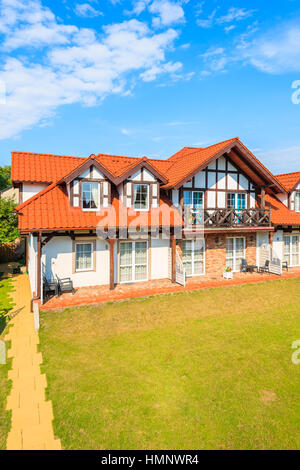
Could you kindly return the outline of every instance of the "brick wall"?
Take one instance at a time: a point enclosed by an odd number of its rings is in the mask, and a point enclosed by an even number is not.
[[[226,265],[226,238],[229,236],[225,234],[212,234],[205,236],[206,244],[206,274],[211,275],[215,275],[220,276],[223,272]],[[235,233],[234,236],[237,237],[245,237],[246,241],[246,258],[249,264],[256,264],[256,233],[246,234],[240,233]]]

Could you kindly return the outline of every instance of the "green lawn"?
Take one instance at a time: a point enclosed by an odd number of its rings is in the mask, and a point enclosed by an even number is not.
[[[291,363],[292,342],[300,338],[300,279],[278,281],[261,284],[176,294],[95,306],[67,309],[63,311],[42,313],[40,336],[42,352],[49,385],[48,394],[53,401],[55,417],[55,434],[61,438],[64,449],[300,449],[300,367]]]
[[[10,427],[10,413],[5,410],[6,404],[6,398],[9,392],[10,384],[8,380],[7,376],[11,361],[7,361],[9,362],[5,365],[0,364],[0,451],[5,449],[7,435]],[[11,309],[13,305],[9,293],[13,290],[12,285],[12,279],[0,279],[0,340],[3,340],[6,332],[6,323],[5,319],[3,315],[7,314]],[[8,344],[6,344],[7,348],[8,350]]]

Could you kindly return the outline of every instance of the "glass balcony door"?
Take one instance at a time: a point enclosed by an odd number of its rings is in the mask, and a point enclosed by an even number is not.
[[[147,242],[120,242],[120,283],[127,283],[141,281],[146,281],[148,278],[148,249]]]
[[[205,251],[204,246],[201,240],[183,240],[182,245],[182,252],[183,264],[186,271],[186,275],[189,276],[201,275],[205,273],[204,255]]]
[[[200,224],[201,223],[203,218],[202,214],[202,210],[204,206],[204,196],[202,191],[184,191],[184,205],[188,210],[190,217],[190,222],[194,225]]]
[[[234,272],[240,271],[240,267],[242,262],[242,259],[245,258],[245,238],[243,237],[237,238],[231,237],[226,239],[226,267],[231,267]]]
[[[300,264],[299,259],[299,235],[291,235],[289,236],[285,236],[284,239],[284,260],[289,263],[287,264],[290,266],[297,266]]]

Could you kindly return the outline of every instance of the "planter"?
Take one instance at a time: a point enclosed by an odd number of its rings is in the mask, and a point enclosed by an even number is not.
[[[233,279],[233,274],[232,270],[231,272],[224,271],[223,274],[223,278],[229,280],[229,279]]]

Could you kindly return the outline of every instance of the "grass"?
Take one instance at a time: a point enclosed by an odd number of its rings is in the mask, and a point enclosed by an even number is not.
[[[42,313],[40,334],[41,346],[49,386],[48,395],[53,402],[55,418],[55,434],[61,438],[64,449],[300,449],[300,367],[291,363],[292,342],[300,338],[300,279],[269,282],[258,285],[249,285],[166,295],[102,305],[72,308],[62,311]]]
[[[7,436],[10,426],[10,413],[5,410],[6,404],[6,398],[9,392],[10,388],[10,383],[8,379],[8,371],[11,366],[11,361],[7,361],[7,365],[0,364],[0,450],[4,450],[6,445],[6,440]],[[0,279],[0,340],[3,340],[6,333],[6,319],[3,315],[7,315],[13,306],[9,293],[13,290],[12,283],[12,279]],[[7,350],[9,345],[6,342],[6,348]]]

